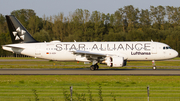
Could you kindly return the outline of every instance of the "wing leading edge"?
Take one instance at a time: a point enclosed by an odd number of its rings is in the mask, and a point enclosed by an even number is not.
[[[104,57],[108,55],[109,54],[105,54],[93,52],[85,51],[78,50],[76,51],[71,51],[75,54],[84,55],[88,55],[98,57]]]

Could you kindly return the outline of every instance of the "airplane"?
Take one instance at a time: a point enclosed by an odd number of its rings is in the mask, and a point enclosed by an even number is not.
[[[140,60],[142,61],[147,60],[151,60],[153,64],[153,69],[156,69],[155,61],[158,60],[165,60],[174,58],[178,56],[178,52],[170,47],[170,46],[164,43],[159,42],[147,41],[136,41],[104,42],[75,42],[77,41],[71,42],[63,42],[55,40],[55,41],[48,42],[44,41],[45,42],[40,42],[36,41],[15,16],[11,15],[6,15],[6,18],[11,38],[13,44],[3,45],[2,47],[4,50],[19,54],[21,54],[37,58],[47,59],[51,60],[62,61],[75,61],[87,63],[92,63],[91,67],[90,65],[90,70],[98,70],[99,68],[98,63],[102,63],[105,64],[110,67],[121,67],[126,66],[127,61]]]

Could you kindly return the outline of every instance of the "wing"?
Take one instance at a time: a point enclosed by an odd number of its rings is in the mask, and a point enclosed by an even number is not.
[[[102,53],[92,52],[87,51],[75,50],[77,51],[72,51],[74,55],[75,53],[76,55],[76,60],[78,61],[82,61],[87,62],[85,61],[90,62],[94,61],[92,60],[100,61],[98,62],[105,60],[105,57],[110,56],[110,54],[106,54]]]
[[[79,50],[75,51],[71,51],[75,54],[86,55],[94,56],[98,57],[99,56],[107,56],[107,54],[98,53],[94,52],[84,51]]]

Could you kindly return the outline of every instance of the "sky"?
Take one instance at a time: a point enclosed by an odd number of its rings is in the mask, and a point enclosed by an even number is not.
[[[144,9],[150,9],[150,6],[154,6],[156,7],[160,5],[163,6],[169,6],[180,7],[180,0],[0,0],[0,14],[7,15],[8,15],[14,10],[26,9],[30,9],[34,10],[37,16],[42,17],[44,16],[42,15],[50,16],[57,15],[60,13],[64,13],[65,16],[68,16],[70,12],[74,12],[77,9],[86,9],[90,11],[91,14],[92,12],[93,11],[99,11],[99,12],[107,14],[108,13],[112,14],[117,10],[120,8],[122,8],[125,6],[132,5],[136,8],[139,8],[139,10]]]

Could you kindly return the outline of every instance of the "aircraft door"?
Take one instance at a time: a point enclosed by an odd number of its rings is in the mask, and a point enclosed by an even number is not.
[[[153,54],[157,54],[157,44],[152,42],[151,43],[151,53]]]
[[[36,45],[35,49],[36,47],[35,52],[35,56],[37,57],[41,57],[42,56],[41,53],[41,45]]]

